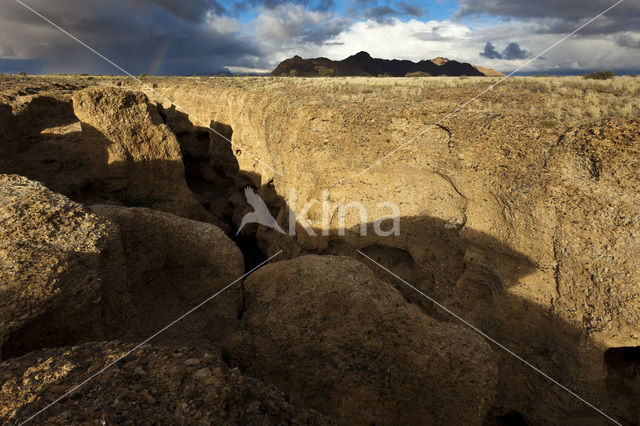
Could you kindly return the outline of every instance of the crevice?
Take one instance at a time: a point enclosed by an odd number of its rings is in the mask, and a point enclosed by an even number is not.
[[[634,347],[620,347],[610,348],[605,351],[604,359],[607,369],[607,383],[609,387],[616,386],[618,391],[629,394],[634,392],[640,397],[640,346]]]
[[[636,424],[630,419],[636,419],[640,418],[640,405],[637,404],[640,399],[640,346],[630,346],[626,347],[615,347],[607,349],[604,354],[604,360],[607,370],[607,374],[605,382],[608,391],[619,404],[619,407],[624,410],[619,413],[621,417],[628,420],[630,424]]]
[[[186,114],[179,112],[173,106],[167,110],[159,106],[158,111],[169,127],[176,135],[179,141],[185,170],[185,179],[188,186],[203,206],[213,216],[213,223],[222,228],[240,249],[244,257],[245,272],[250,270],[268,258],[260,248],[257,239],[257,226],[249,226],[238,233],[238,225],[244,213],[250,211],[242,191],[253,181],[241,172],[230,142],[233,136],[233,128],[228,124],[212,121],[210,128],[193,125]]]
[[[483,426],[528,426],[530,423],[526,419],[524,415],[518,411],[512,410],[504,414],[496,414],[496,409],[489,410],[489,413],[483,422]]]

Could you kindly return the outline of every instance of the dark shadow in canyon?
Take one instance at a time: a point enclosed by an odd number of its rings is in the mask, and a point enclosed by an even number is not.
[[[567,371],[575,371],[574,360],[580,359],[581,331],[572,325],[550,315],[546,309],[509,291],[513,283],[537,270],[535,263],[524,255],[514,251],[489,235],[468,229],[463,232],[446,228],[443,219],[431,217],[400,217],[400,230],[419,230],[425,238],[426,260],[419,262],[392,237],[374,239],[357,237],[357,229],[351,229],[346,238],[330,235],[320,249],[303,249],[290,237],[254,226],[249,228],[239,237],[235,236],[237,222],[247,208],[245,200],[237,198],[242,188],[259,180],[240,171],[231,146],[222,138],[214,138],[208,129],[195,126],[181,112],[160,109],[159,114],[179,138],[183,155],[186,181],[207,211],[229,225],[227,232],[242,249],[247,269],[258,263],[278,247],[285,249],[281,259],[309,253],[350,255],[366,265],[383,280],[399,289],[406,299],[421,306],[426,313],[445,321],[458,322],[357,253],[356,247],[446,306],[545,372],[609,414],[627,416],[620,419],[630,424],[634,421],[628,408],[611,406],[612,401],[621,401],[620,377],[638,377],[627,374],[628,364],[637,367],[636,351],[623,348],[610,348],[602,360],[609,368],[608,402],[589,384],[567,376]],[[43,161],[37,152],[43,140],[42,130],[77,123],[69,102],[45,99],[36,103],[20,121],[8,124],[17,131],[0,150],[5,161],[0,161],[0,173],[17,173],[41,181],[54,190],[81,202],[94,203],[101,197],[111,199],[121,185],[122,164],[109,164],[106,151],[109,141],[94,128],[84,125],[79,134],[60,137],[58,144],[93,141],[92,161],[104,161],[104,167],[113,170],[114,182],[77,181],[65,178],[65,173],[82,175],[86,153],[80,144],[73,161],[61,161],[54,148],[43,151],[52,156],[57,172],[38,172],[38,165],[24,165],[29,159],[22,154],[30,152]],[[603,419],[600,415],[519,361],[492,345],[501,368],[499,393],[485,424],[527,424],[528,412],[543,413],[547,410],[556,414],[552,422],[572,418],[596,420]],[[33,328],[40,336],[60,336],[35,342],[37,336],[29,330],[17,330],[14,335],[29,337],[30,343],[20,337],[10,338],[1,351],[5,357],[21,355],[39,348],[81,343],[85,334],[70,335],[61,325],[41,317]],[[280,218],[283,228],[288,229],[282,219],[288,210],[287,201],[267,185],[256,190],[268,195],[266,201],[274,217]],[[161,161],[145,163],[146,170],[163,170],[176,165]],[[233,133],[230,126],[212,121],[212,127],[231,138]],[[206,326],[195,314],[183,320],[184,331],[194,324]],[[45,401],[26,403],[24,413],[36,411]],[[249,373],[261,379],[261,372],[248,369]],[[109,337],[136,340],[124,334]],[[197,345],[202,341],[194,337],[192,344]],[[371,233],[374,225],[368,222],[367,228]],[[50,108],[62,111],[51,115]],[[81,390],[76,398],[83,398]]]
[[[160,105],[156,106],[164,121],[176,135],[180,144],[185,170],[185,179],[189,187],[198,197],[204,208],[219,221],[227,225],[226,231],[243,252],[245,263],[245,269],[250,270],[268,258],[260,249],[255,238],[256,227],[241,233],[237,232],[238,220],[233,215],[240,209],[247,206],[241,192],[244,187],[253,185],[258,177],[246,172],[241,172],[232,146],[229,142],[233,136],[233,129],[227,124],[211,121],[210,128],[194,125],[189,119],[188,115],[175,109],[175,105],[165,109]]]

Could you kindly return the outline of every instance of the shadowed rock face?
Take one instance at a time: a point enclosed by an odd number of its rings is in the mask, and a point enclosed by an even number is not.
[[[403,77],[408,73],[422,72],[434,76],[478,76],[489,75],[489,69],[486,73],[472,65],[442,58],[437,58],[433,60],[422,60],[416,63],[408,60],[389,60],[371,57],[367,52],[360,52],[340,61],[333,61],[327,58],[303,59],[299,56],[284,60],[271,72],[271,76],[283,76],[296,75],[308,77],[313,76],[373,76],[384,75],[398,77]]]
[[[497,370],[493,352],[486,342],[471,331],[462,327],[430,318],[404,299],[399,292],[374,276],[365,265],[350,258],[330,256],[304,256],[292,260],[278,262],[264,267],[249,277],[245,283],[247,301],[242,323],[244,332],[231,351],[251,373],[260,375],[295,394],[305,402],[345,424],[480,424],[494,398]]]
[[[242,253],[222,230],[211,224],[178,217],[164,212],[145,208],[133,208],[105,205],[94,205],[90,208],[99,215],[107,218],[119,227],[123,245],[129,292],[135,304],[142,335],[152,335],[162,324],[168,324],[201,302],[231,283],[243,274],[244,269]],[[209,303],[207,308],[193,314],[189,321],[177,325],[158,338],[163,341],[168,342],[207,340],[218,341],[229,336],[236,328],[243,305],[241,286],[237,285],[228,289]]]
[[[156,210],[103,205],[94,206],[90,209],[48,189],[41,184],[16,175],[0,175],[0,309],[0,351],[3,359],[15,357],[37,348],[59,346],[87,341],[117,338],[135,341],[148,336],[235,280],[243,273],[243,255],[222,230],[209,223],[194,221]],[[241,288],[236,286],[210,304],[210,309],[194,313],[189,324],[181,324],[159,338],[175,343],[220,342],[235,332],[243,303]]]

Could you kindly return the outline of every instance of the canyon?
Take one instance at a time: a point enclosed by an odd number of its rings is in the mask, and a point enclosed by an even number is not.
[[[619,77],[611,81],[587,81],[577,78],[517,78],[506,80],[463,109],[448,115],[500,77],[366,78],[234,77],[4,77],[0,78],[0,335],[1,419],[11,425],[37,414],[36,423],[150,421],[267,424],[577,424],[639,424],[640,372],[640,177],[640,85],[637,77]],[[291,205],[311,204],[304,219],[315,232],[309,233],[298,223],[292,233],[253,223],[239,229],[243,217],[253,209],[244,196],[247,186],[254,189],[282,229],[289,230]],[[389,201],[399,208],[399,233],[373,233],[375,216],[364,220],[357,210],[323,209],[323,201],[333,206],[357,202],[370,213]],[[132,353],[127,351],[218,291],[218,296]],[[79,390],[72,387],[116,359],[118,363]],[[74,391],[44,412],[39,412],[69,390]]]

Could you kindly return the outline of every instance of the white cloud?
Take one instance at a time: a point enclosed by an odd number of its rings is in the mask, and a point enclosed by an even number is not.
[[[407,59],[415,61],[442,56],[452,59],[490,67],[509,72],[524,64],[563,37],[556,34],[545,34],[545,28],[553,24],[546,20],[524,22],[510,21],[473,28],[456,22],[431,20],[425,22],[414,19],[407,21],[395,19],[382,22],[371,20],[355,22],[333,37],[327,39],[319,45],[289,43],[286,49],[273,52],[278,60],[298,54],[304,57],[326,56],[337,61],[360,51],[367,51],[374,57],[390,59]],[[523,72],[541,70],[564,69],[637,69],[640,63],[640,49],[634,48],[636,40],[640,40],[640,32],[624,32],[624,39],[629,47],[620,47],[620,36],[615,34],[603,34],[584,37],[575,36],[564,41],[522,69]],[[500,52],[510,43],[515,42],[529,53],[529,57],[521,60],[488,59],[479,55],[487,42],[492,42]]]
[[[597,34],[599,35],[581,36],[577,35],[567,39],[543,54],[521,71],[528,71],[562,69],[566,70],[571,69],[578,71],[585,69],[637,69],[640,65],[640,49],[626,49],[618,46],[618,39],[615,34]],[[563,38],[563,35],[543,33],[544,23],[535,24],[530,21],[527,25],[517,22],[504,23],[496,26],[479,28],[474,32],[474,39],[492,42],[499,51],[505,48],[508,43],[515,42],[530,53],[531,58],[516,61],[490,60],[476,56],[469,59],[478,61],[482,65],[499,69],[503,71],[511,71],[527,62]],[[635,37],[640,37],[640,33],[625,33]]]
[[[264,73],[268,73],[272,70],[269,67],[268,69],[262,68],[243,67],[233,66],[225,66],[225,67],[229,72],[234,73],[257,73],[261,74]]]
[[[359,51],[367,51],[374,57],[379,57],[389,59],[407,59],[415,61],[443,56],[453,59],[464,59],[471,55],[472,30],[466,26],[448,21],[430,21],[424,22],[413,19],[406,22],[396,19],[383,22],[379,22],[372,20],[357,22],[344,31],[328,41],[321,49],[323,55],[335,59],[342,59]]]
[[[315,11],[307,9],[303,6],[289,3],[272,9],[262,8],[260,14],[248,26],[251,37],[263,47],[267,61],[273,65],[282,60],[297,54],[303,56],[312,55],[318,51],[319,46],[323,45],[329,39],[345,30],[349,26],[350,20],[329,11]]]

